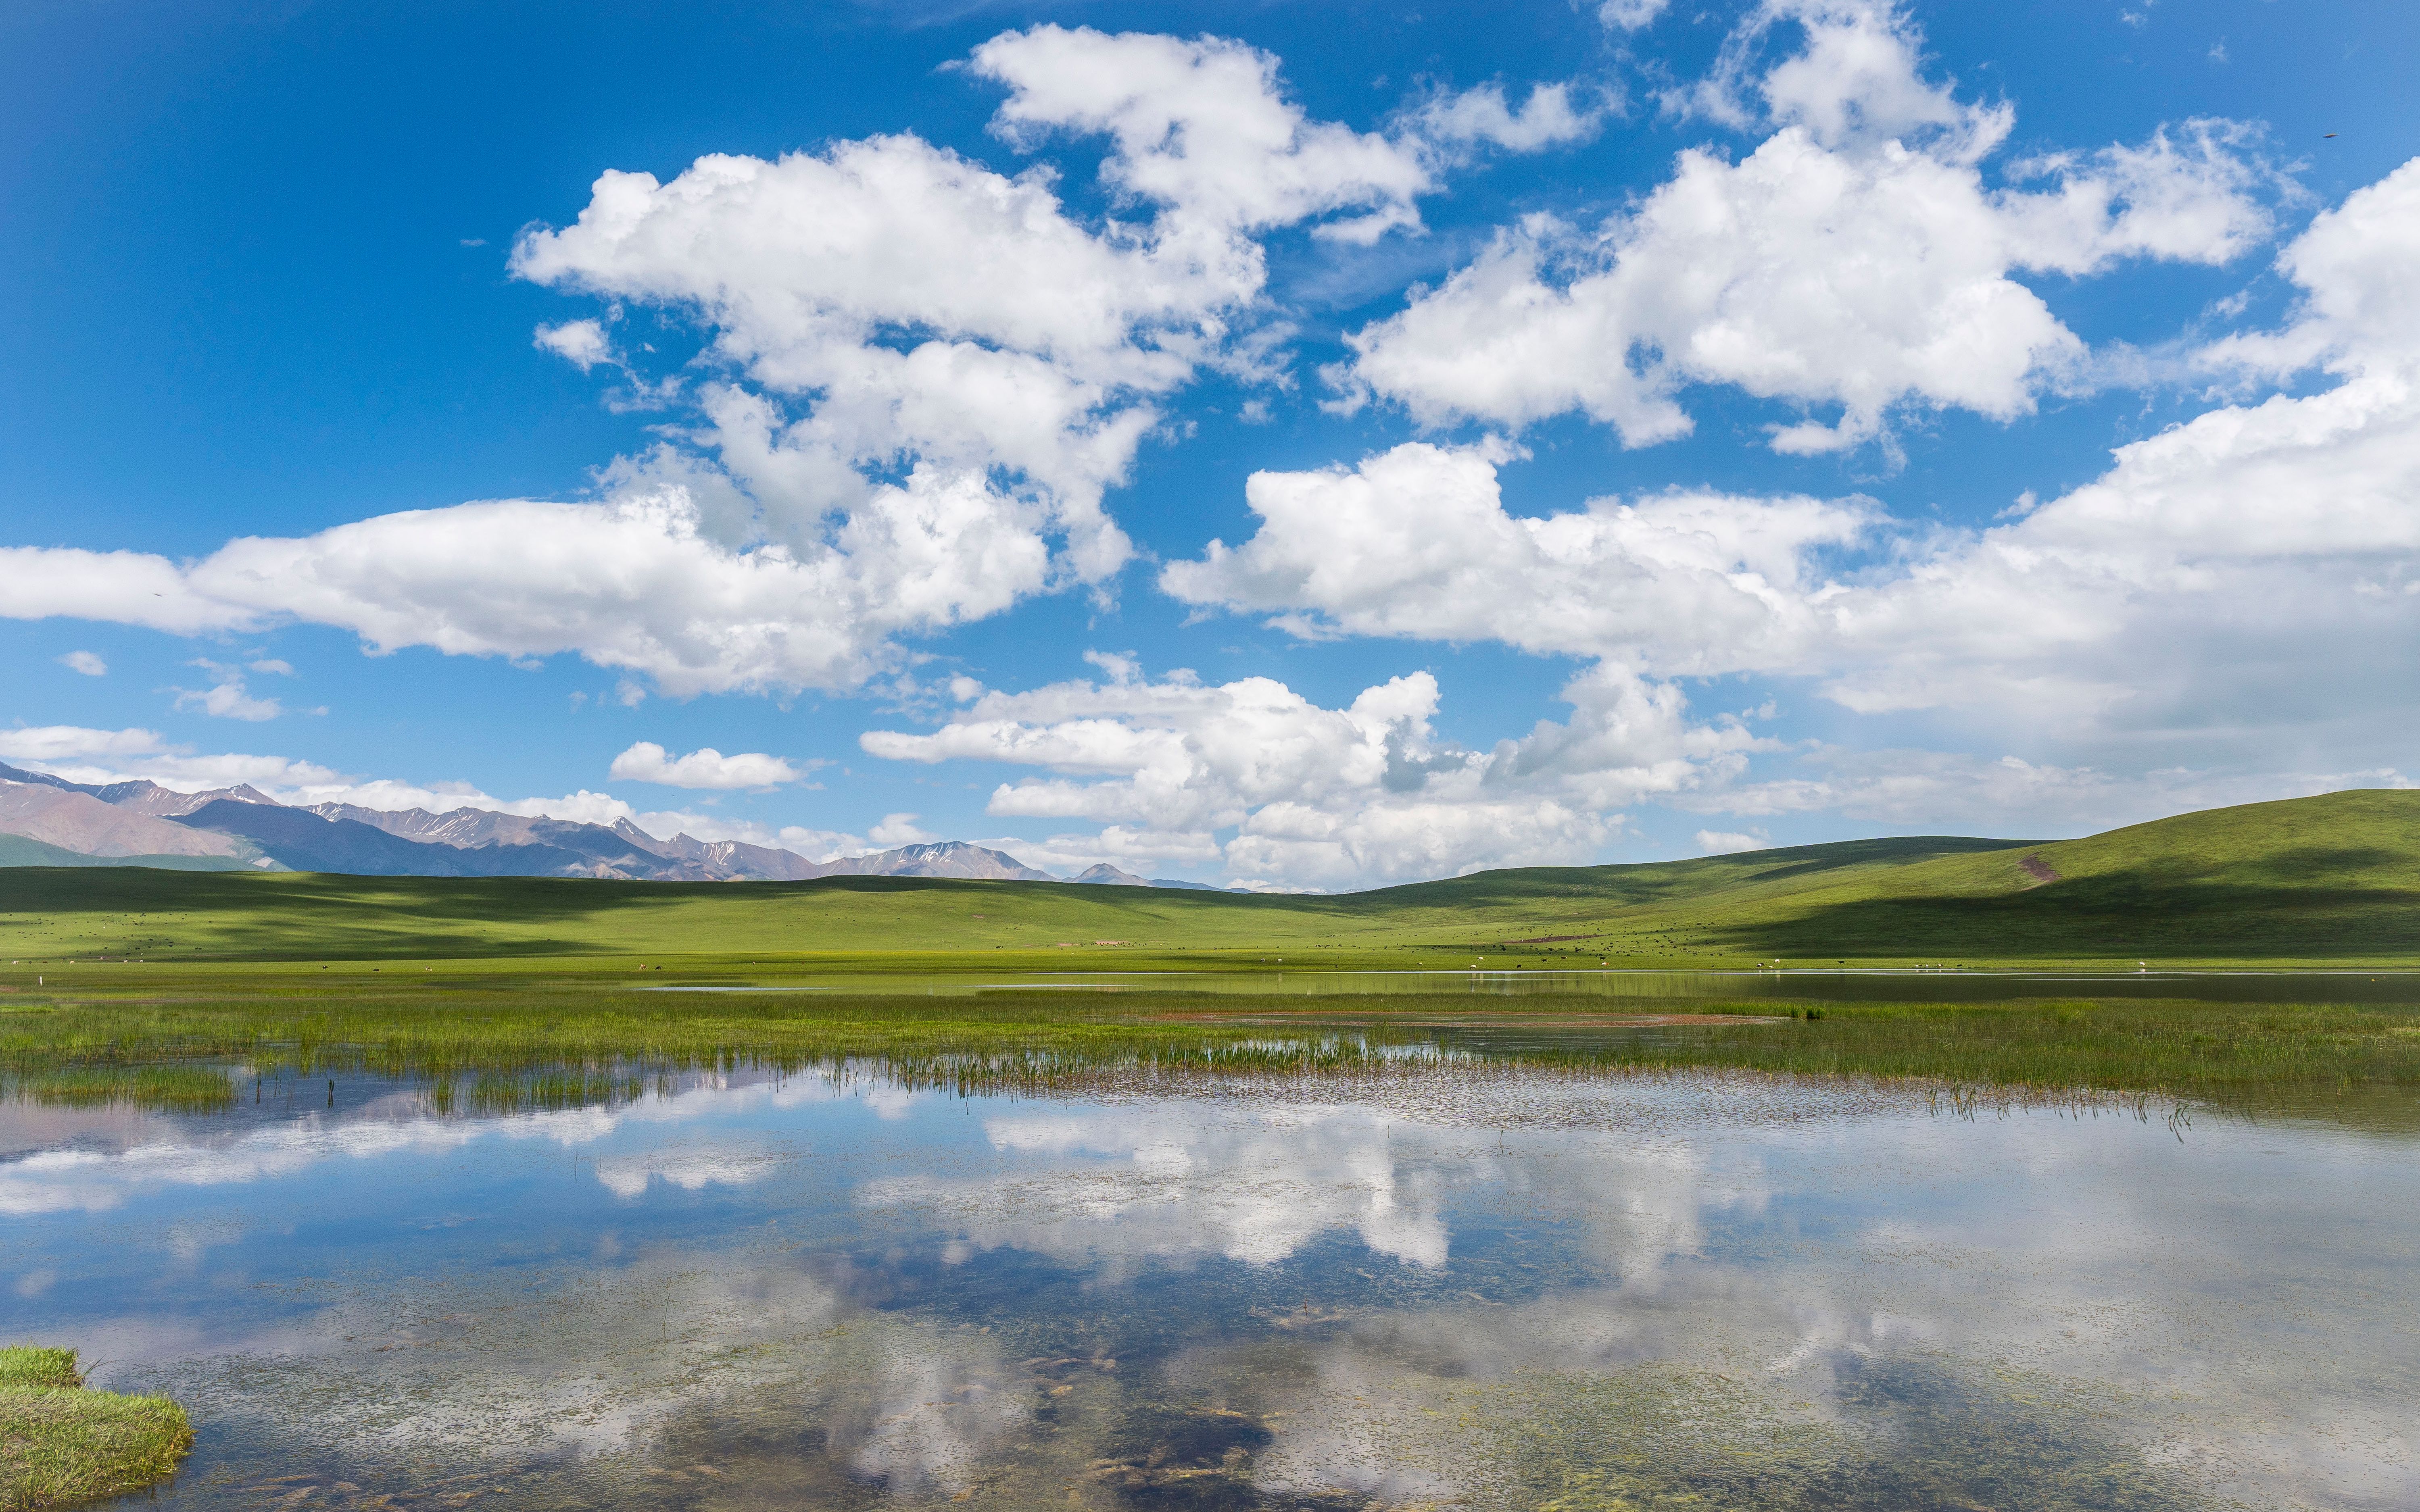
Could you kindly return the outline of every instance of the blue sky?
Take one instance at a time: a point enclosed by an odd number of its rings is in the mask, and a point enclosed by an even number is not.
[[[0,224],[0,761],[392,807],[480,802],[789,844],[813,856],[931,835],[1001,841],[1034,862],[1327,888],[1524,862],[1642,859],[1880,832],[2067,834],[2209,805],[2405,779],[2420,469],[2420,183],[2411,7],[2123,3],[1893,8],[1858,0],[1520,8],[32,4],[0,17],[6,222]]]

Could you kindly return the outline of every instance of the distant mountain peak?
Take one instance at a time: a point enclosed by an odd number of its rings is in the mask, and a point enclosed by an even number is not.
[[[56,838],[81,852],[87,833],[97,855],[128,844],[103,817],[111,810],[149,821],[176,821],[184,830],[143,830],[148,850],[261,855],[293,870],[361,874],[565,876],[652,881],[810,880],[833,874],[1200,888],[1207,885],[1140,877],[1105,861],[1066,880],[998,849],[961,841],[924,841],[817,863],[786,849],[733,841],[702,841],[685,832],[661,840],[622,816],[609,825],[464,807],[435,813],[426,809],[379,810],[339,802],[287,806],[247,783],[186,795],[142,779],[93,785],[0,764],[0,782],[28,784],[93,801],[77,826],[62,827],[67,810],[23,801],[8,833],[33,832],[37,808],[47,815],[41,839]]]
[[[1150,887],[1155,885],[1152,881],[1125,871],[1110,863],[1104,862],[1094,865],[1067,880],[1077,884]]]
[[[248,784],[188,794],[168,789],[144,778],[108,784],[81,783],[49,774],[0,764],[0,779],[48,786],[90,796],[108,804],[156,818],[175,818],[215,801],[224,800],[279,807],[276,801]]]
[[[1029,866],[1001,851],[962,841],[919,842],[876,853],[823,863],[818,869],[819,874],[947,877],[978,880],[1060,881],[1052,874]]]

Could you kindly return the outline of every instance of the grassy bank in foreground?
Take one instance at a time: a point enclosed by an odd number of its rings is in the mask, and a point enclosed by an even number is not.
[[[69,963],[615,961],[628,970],[671,958],[899,970],[1034,966],[1337,966],[1613,964],[1633,967],[1739,966],[1777,957],[1795,964],[2420,964],[2420,793],[2362,791],[2188,815],[2080,840],[2040,843],[1936,837],[1856,841],[1647,865],[1505,871],[1342,896],[1282,897],[1109,887],[855,877],[793,884],[653,884],[530,878],[457,879],[174,872],[138,869],[0,869],[0,981],[19,983]]]
[[[1334,998],[1166,992],[1019,992],[954,996],[814,994],[656,994],[536,979],[507,988],[417,983],[322,992],[310,983],[207,993],[183,980],[173,994],[18,1000],[0,1011],[0,1068],[15,1095],[51,1103],[127,1103],[201,1113],[249,1094],[200,1061],[237,1063],[268,1077],[361,1071],[473,1088],[482,1105],[619,1095],[654,1071],[747,1066],[796,1069],[838,1060],[874,1061],[909,1079],[972,1088],[1078,1081],[1108,1067],[1306,1072],[1356,1066],[1389,1043],[1426,1041],[1526,1062],[1614,1069],[1733,1068],[1788,1073],[1917,1077],[1980,1088],[2154,1093],[2245,1106],[2353,1096],[2397,1098],[2420,1109],[2420,1007],[2069,1000],[1976,1004],[1706,1002],[1636,1005],[1551,995],[1491,999],[1408,993]]]
[[[0,1512],[69,1505],[140,1489],[170,1475],[194,1441],[184,1411],[164,1397],[127,1396],[84,1389],[73,1350],[24,1347],[0,1348]]]

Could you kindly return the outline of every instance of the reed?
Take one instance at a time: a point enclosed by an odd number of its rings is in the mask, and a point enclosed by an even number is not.
[[[236,1091],[225,1073],[211,1069],[174,1065],[77,1065],[37,1071],[11,1078],[8,1088],[19,1098],[44,1105],[85,1106],[120,1104],[170,1111],[205,1113],[232,1103]]]

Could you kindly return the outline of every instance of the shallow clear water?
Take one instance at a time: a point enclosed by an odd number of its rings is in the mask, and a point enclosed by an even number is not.
[[[1109,1072],[1051,1096],[956,1096],[845,1068],[798,1077],[678,1077],[619,1105],[489,1116],[440,1115],[425,1090],[369,1079],[270,1081],[229,1113],[197,1117],[0,1103],[0,1335],[82,1348],[98,1386],[172,1392],[190,1407],[200,1441],[166,1507],[868,1507],[957,1503],[1026,1507],[2081,1507],[2420,1506],[2412,1403],[2420,1400],[2420,1170],[2413,1140],[2319,1123],[2016,1108],[1961,1116],[1910,1091],[1721,1074],[1614,1076],[1409,1057],[1352,1073],[1234,1080]]]

